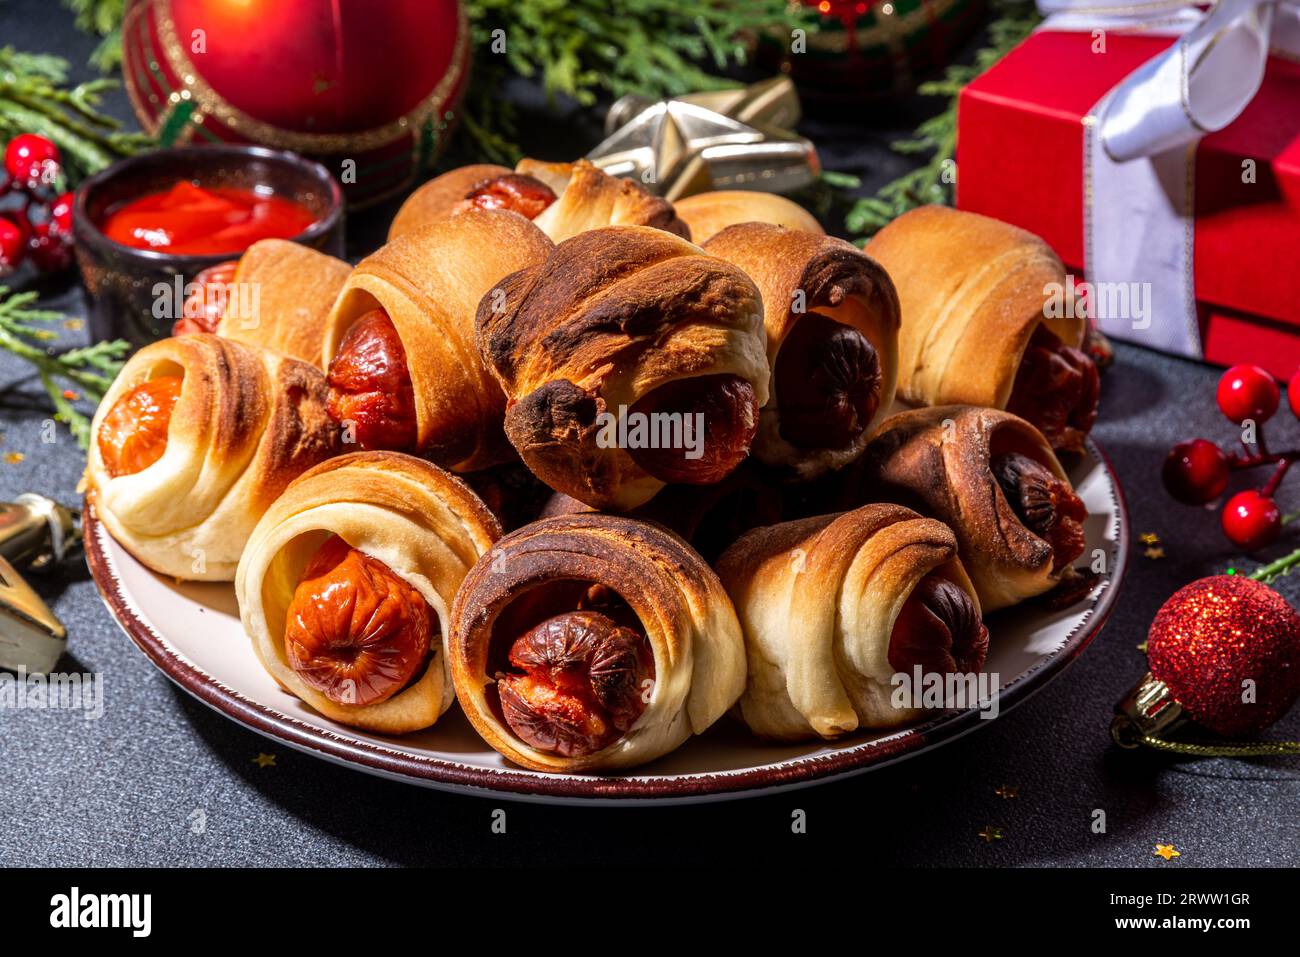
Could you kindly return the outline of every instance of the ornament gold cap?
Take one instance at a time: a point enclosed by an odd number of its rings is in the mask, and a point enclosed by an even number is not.
[[[1145,738],[1160,738],[1189,719],[1187,715],[1166,684],[1148,671],[1115,707],[1116,715],[1111,724],[1111,736],[1118,746],[1130,749],[1139,747]]]
[[[45,603],[19,574],[18,568],[39,570],[49,567],[75,551],[82,541],[79,514],[42,495],[27,492],[12,502],[0,503],[0,667],[17,670],[23,668],[32,673],[50,673],[66,646],[66,629]]]

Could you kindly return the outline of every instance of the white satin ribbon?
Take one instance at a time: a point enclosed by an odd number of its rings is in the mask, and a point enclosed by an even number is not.
[[[1207,11],[1175,0],[1137,0],[1117,6],[1114,0],[1036,0],[1045,18],[1039,30],[1126,32],[1179,37],[1178,42],[1131,73],[1098,102],[1085,117],[1085,238],[1088,279],[1095,289],[1091,304],[1099,327],[1110,335],[1199,358],[1202,354],[1193,284],[1193,198],[1194,146],[1203,135],[1226,127],[1246,108],[1261,86],[1270,45],[1284,55],[1300,56],[1300,0],[1220,0]],[[1136,300],[1149,304],[1145,315],[1131,307]],[[1129,307],[1111,311],[1105,306],[1123,302]]]

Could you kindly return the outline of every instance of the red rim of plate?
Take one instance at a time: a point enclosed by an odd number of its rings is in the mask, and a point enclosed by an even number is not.
[[[815,783],[876,768],[964,735],[981,723],[976,709],[947,712],[880,740],[863,742],[834,752],[736,771],[688,773],[661,777],[569,775],[535,772],[517,768],[490,769],[432,757],[416,757],[378,742],[316,727],[245,697],[178,655],[169,643],[131,609],[103,547],[101,526],[88,502],[83,521],[87,565],[104,602],[124,632],[169,679],[201,702],[250,729],[302,751],[378,775],[479,796],[506,795],[522,800],[547,800],[570,803],[699,800],[733,798]],[[1000,711],[1005,712],[1028,698],[1077,657],[1101,629],[1113,608],[1127,563],[1129,536],[1126,502],[1110,461],[1091,439],[1087,445],[1107,474],[1118,526],[1111,573],[1101,592],[1059,649],[1000,690]]]

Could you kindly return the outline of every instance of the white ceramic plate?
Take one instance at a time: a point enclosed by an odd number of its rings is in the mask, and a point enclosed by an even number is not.
[[[757,741],[729,718],[669,755],[629,773],[608,776],[547,774],[515,767],[481,741],[455,705],[433,729],[399,738],[370,734],[327,720],[278,687],[257,662],[240,624],[232,585],[177,583],[146,570],[109,536],[89,512],[85,528],[88,562],[103,599],[122,628],[160,670],[196,698],[251,729],[294,748],[368,772],[429,787],[475,794],[503,793],[514,798],[558,803],[695,801],[736,797],[804,785],[862,772],[934,747],[986,724],[975,710],[946,711],[908,728],[887,733],[855,735],[837,742],[775,745]],[[1088,508],[1086,556],[1103,549],[1107,571],[1087,598],[1060,612],[1024,607],[997,613],[988,618],[991,640],[986,670],[1000,675],[1002,713],[1043,686],[1082,650],[1100,629],[1116,597],[1128,550],[1128,526],[1121,492],[1111,467],[1091,442],[1084,458],[1070,473],[1077,492]]]

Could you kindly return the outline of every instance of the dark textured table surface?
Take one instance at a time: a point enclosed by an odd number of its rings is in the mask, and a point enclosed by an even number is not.
[[[1101,419],[1094,434],[1119,471],[1136,533],[1158,532],[1167,557],[1148,560],[1137,541],[1117,606],[1105,628],[1076,662],[1026,704],[939,750],[854,778],[778,795],[709,805],[655,808],[558,808],[448,795],[377,779],[279,747],[207,709],[170,684],[115,626],[81,563],[36,583],[69,628],[71,645],[59,670],[100,673],[105,682],[105,711],[98,721],[67,711],[0,710],[0,865],[307,865],[555,863],[729,863],[855,859],[874,865],[996,865],[1184,868],[1209,865],[1272,866],[1300,864],[1300,765],[1296,760],[1194,760],[1116,751],[1107,734],[1112,705],[1145,670],[1138,647],[1157,608],[1178,586],[1240,560],[1220,534],[1215,514],[1175,505],[1160,488],[1158,468],[1166,448],[1184,436],[1234,437],[1214,406],[1215,369],[1122,346],[1104,379]],[[47,411],[39,384],[22,364],[0,352],[0,453],[22,452],[21,463],[0,456],[0,501],[33,489],[73,503],[83,457],[61,427],[53,444],[41,442]],[[864,173],[868,187],[891,178],[903,163],[883,145],[915,120],[915,103],[849,128],[811,127],[828,167]],[[80,67],[93,44],[73,31],[69,16],[48,0],[0,4],[0,41],[23,49],[60,51]],[[1273,444],[1300,442],[1300,425],[1284,411],[1270,430]],[[579,132],[568,143],[532,143],[547,159],[586,149]],[[382,226],[382,211],[351,229],[360,249]],[[82,309],[77,291],[52,289],[48,301],[74,312]],[[1300,736],[1299,709],[1270,731],[1275,738]],[[1173,843],[1182,856],[1168,863],[1152,855],[1155,843]],[[1300,601],[1300,575],[1277,586],[1293,602]],[[492,834],[493,810],[507,807],[507,833]],[[791,834],[791,813],[807,812],[807,834]],[[977,835],[987,824],[1002,828],[1003,839],[986,844]],[[1094,809],[1106,811],[1106,834],[1091,831]],[[259,767],[256,757],[274,751],[275,766]],[[1002,784],[1019,788],[1013,800],[995,793]],[[1281,502],[1290,511],[1300,497],[1288,492]],[[1294,533],[1267,554],[1286,552]],[[128,115],[120,97],[110,107]]]

